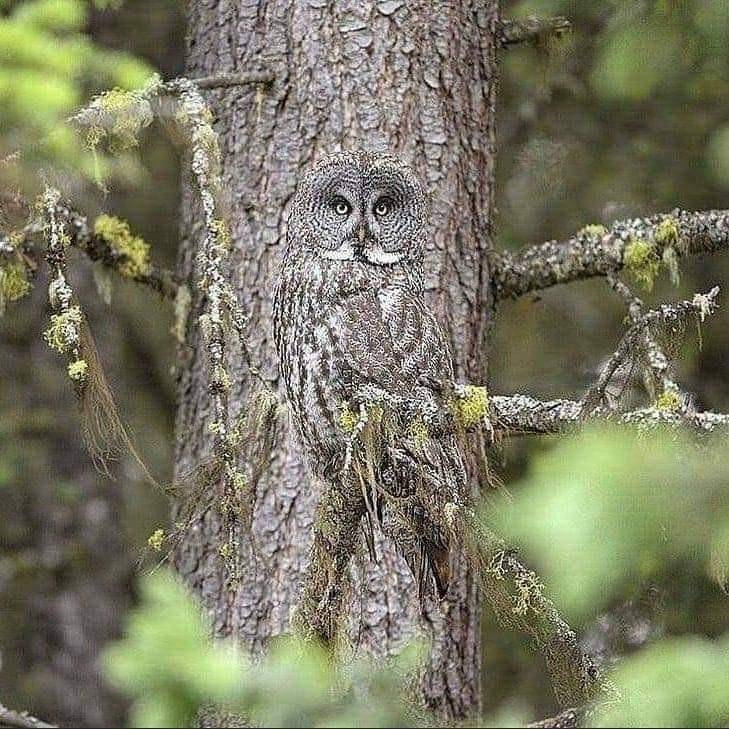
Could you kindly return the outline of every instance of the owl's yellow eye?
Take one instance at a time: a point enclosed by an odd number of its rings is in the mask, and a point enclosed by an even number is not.
[[[348,215],[351,211],[351,206],[343,197],[338,197],[333,200],[332,205],[334,210],[337,215],[344,216]]]
[[[376,216],[381,217],[387,215],[390,211],[392,207],[392,204],[389,198],[382,198],[378,200],[374,208],[374,212]]]

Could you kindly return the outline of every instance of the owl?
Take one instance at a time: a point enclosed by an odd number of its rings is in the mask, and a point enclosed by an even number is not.
[[[349,150],[321,159],[300,181],[290,208],[285,251],[274,295],[274,334],[287,403],[315,477],[332,483],[358,472],[367,496],[361,522],[366,537],[377,524],[392,537],[408,563],[423,596],[427,585],[434,585],[442,597],[448,589],[454,549],[443,516],[450,506],[464,502],[466,480],[463,456],[449,416],[448,400],[453,387],[453,364],[447,340],[425,299],[423,262],[429,219],[429,202],[425,190],[412,170],[395,156]],[[375,427],[375,443],[360,449],[366,468],[352,466],[353,445],[365,439],[366,427]]]

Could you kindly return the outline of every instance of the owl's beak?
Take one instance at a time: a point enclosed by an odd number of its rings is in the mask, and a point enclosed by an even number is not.
[[[361,223],[358,228],[357,235],[360,246],[363,246],[366,238],[367,233],[365,224]]]

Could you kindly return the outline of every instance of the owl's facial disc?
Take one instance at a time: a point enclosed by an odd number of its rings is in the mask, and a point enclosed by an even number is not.
[[[301,233],[297,241],[323,259],[334,261],[349,261],[384,267],[400,264],[418,264],[422,259],[428,208],[427,195],[411,170],[399,160],[391,156],[362,152],[344,152],[322,159],[301,184],[293,207],[295,228]]]

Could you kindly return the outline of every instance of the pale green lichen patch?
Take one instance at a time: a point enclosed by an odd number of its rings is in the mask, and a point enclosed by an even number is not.
[[[28,272],[27,267],[18,261],[14,261],[0,266],[0,314],[3,312],[5,303],[15,301],[27,295],[30,291],[32,287],[28,279]]]
[[[430,436],[429,430],[427,425],[422,417],[419,417],[412,420],[407,429],[407,434],[418,448],[421,448],[427,441]]]
[[[147,541],[148,546],[155,551],[160,552],[163,548],[166,537],[164,529],[158,528],[150,535]]]
[[[94,226],[94,233],[106,240],[113,249],[124,256],[118,267],[119,272],[125,277],[135,279],[149,275],[151,269],[150,252],[150,247],[143,238],[133,235],[127,222],[113,216],[102,214],[95,219]]]
[[[644,286],[648,291],[652,290],[655,279],[659,272],[661,262],[658,256],[655,244],[642,238],[632,238],[627,242],[623,255],[623,261],[625,266],[640,284]]]
[[[599,238],[607,234],[608,230],[605,226],[598,224],[588,224],[578,231],[577,235],[578,237]]]
[[[473,428],[484,422],[489,412],[489,400],[486,388],[472,385],[466,385],[458,388],[457,393],[450,403],[450,407],[458,425],[466,430]]]
[[[656,401],[656,408],[661,411],[674,412],[679,410],[681,406],[681,398],[679,393],[674,390],[667,389],[659,395]]]
[[[67,369],[70,379],[76,382],[82,383],[86,380],[88,373],[88,363],[83,358],[70,362]]]
[[[49,326],[44,333],[44,338],[47,344],[53,349],[61,354],[67,353],[79,343],[79,330],[82,320],[82,313],[80,307],[76,306],[71,306],[67,311],[52,315]]]

